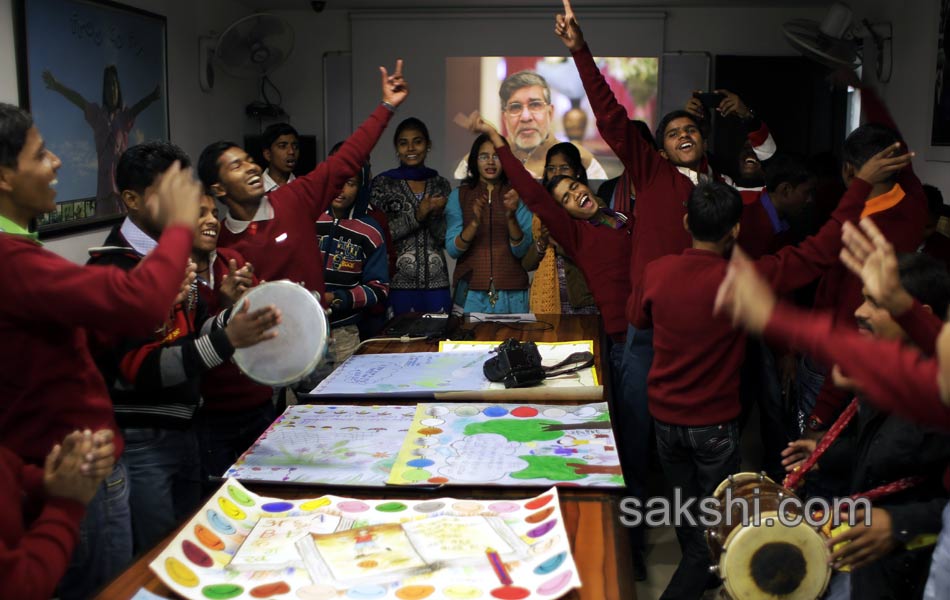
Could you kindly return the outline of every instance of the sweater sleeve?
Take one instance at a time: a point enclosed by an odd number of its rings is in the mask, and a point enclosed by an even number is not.
[[[269,193],[269,198],[272,203],[293,202],[297,204],[301,216],[305,214],[314,222],[326,211],[347,180],[357,174],[369,158],[370,153],[392,117],[393,112],[381,104],[373,112],[343,144],[336,153],[320,163],[313,171]]]
[[[758,160],[763,161],[770,159],[777,151],[777,146],[767,126],[763,121],[756,119],[753,127],[747,132],[747,137]]]
[[[838,263],[841,246],[841,229],[845,221],[856,221],[859,217],[865,201],[871,190],[871,184],[855,177],[831,217],[814,236],[810,236],[796,246],[785,247],[774,255],[765,256],[756,261],[757,269],[769,279],[771,284],[781,296],[805,285],[821,276],[825,271]]]
[[[942,403],[937,379],[938,367],[936,360],[924,357],[916,349],[905,347],[898,341],[878,340],[864,336],[855,330],[840,326],[834,326],[831,315],[824,313],[809,313],[780,302],[775,308],[764,333],[769,340],[800,350],[827,364],[837,364],[846,375],[856,381],[866,399],[881,410],[895,414],[918,423],[950,431],[950,408]],[[881,365],[889,365],[885,370]]]
[[[672,168],[668,162],[660,156],[657,150],[641,137],[637,128],[629,119],[625,109],[617,100],[595,62],[587,44],[572,54],[596,119],[598,129],[603,139],[622,162],[634,185],[638,189],[648,182],[658,168]]]
[[[861,88],[861,107],[867,123],[882,125],[896,132],[903,145],[903,150],[908,150],[900,131],[892,116],[883,101],[873,88]],[[911,163],[898,173],[895,179],[906,192],[923,194],[922,184],[914,172]]]
[[[460,199],[459,188],[455,188],[450,194],[448,198],[445,210],[446,233],[445,238],[445,248],[448,255],[454,259],[458,259],[467,249],[458,248],[455,241],[464,228],[463,216],[460,204]]]
[[[131,346],[122,356],[119,362],[119,371],[124,381],[141,390],[156,390],[179,385],[207,370],[218,366],[233,355],[234,349],[230,342],[224,329],[224,324],[229,311],[223,311],[214,318],[208,320],[203,332],[195,336],[182,337],[178,342],[166,343],[163,339]],[[181,317],[181,308],[176,306],[176,316]],[[175,322],[178,327],[184,319],[178,317]],[[172,398],[168,401],[177,401]]]
[[[923,353],[929,356],[935,356],[937,339],[944,324],[938,316],[926,309],[915,299],[911,308],[901,315],[894,317],[896,322],[907,334],[913,343],[917,345]]]
[[[350,288],[333,290],[333,295],[343,301],[342,310],[357,310],[374,306],[387,299],[389,291],[388,262],[387,250],[382,239],[382,232],[379,231],[379,243],[374,245],[372,241],[368,241],[364,250],[366,256],[362,265],[361,280],[360,285]],[[377,227],[378,232],[378,224],[370,223]]]
[[[578,230],[579,224],[533,177],[513,154],[508,146],[504,145],[496,148],[504,170],[510,182],[520,195],[523,202],[547,227],[551,236],[561,245],[567,255],[573,257],[578,249]],[[530,221],[526,230],[530,231]]]
[[[79,526],[85,512],[85,506],[75,501],[56,497],[44,499],[40,496],[32,499],[44,502],[39,517],[34,520],[21,538],[13,542],[0,535],[0,578],[3,582],[4,597],[16,598],[20,600],[45,600],[52,597],[60,580],[64,576],[79,538]],[[24,501],[20,487],[4,481],[1,492],[8,518],[22,519],[21,505]]]
[[[50,252],[36,248],[31,244],[8,242],[9,250],[0,265],[0,280],[6,282],[0,304],[0,310],[19,320],[72,327],[80,326],[103,334],[118,335],[147,335],[164,320],[180,289],[192,244],[192,231],[183,225],[165,228],[156,248],[134,269],[127,271],[109,266],[79,266]]]
[[[519,205],[516,212],[516,218],[523,235],[521,242],[513,246],[509,244],[511,250],[514,256],[519,259],[523,258],[528,251],[533,245],[533,235],[531,225],[533,215],[523,200]]]
[[[636,313],[632,323],[635,328],[640,329],[653,329],[651,302],[648,295],[650,276],[655,266],[655,263],[649,263],[644,269],[641,283],[634,292],[634,306]]]

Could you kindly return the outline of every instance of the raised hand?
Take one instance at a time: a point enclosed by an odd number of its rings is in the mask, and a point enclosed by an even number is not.
[[[175,299],[173,305],[181,304],[185,303],[188,299],[197,276],[196,273],[196,265],[190,258],[186,267],[185,276],[183,280],[178,294]]]
[[[689,99],[685,107],[686,112],[701,120],[705,120],[705,110],[700,99],[692,95]],[[701,93],[700,89],[693,92],[695,93]]]
[[[42,73],[42,78],[45,84],[48,89],[55,89],[57,83],[52,73],[48,70],[44,70]]]
[[[403,76],[403,59],[397,59],[395,69],[391,76],[385,67],[379,66],[382,82],[382,101],[396,108],[405,100],[409,93],[409,88]]]
[[[488,202],[486,196],[479,196],[475,201],[473,205],[473,222],[476,226],[480,226],[481,223],[484,216],[484,212]]]
[[[583,48],[585,43],[583,34],[578,24],[569,0],[563,0],[564,13],[555,15],[555,32],[565,45],[572,52]]]
[[[901,144],[898,142],[886,148],[866,161],[857,172],[857,177],[873,185],[887,181],[893,177],[897,172],[910,165],[915,154],[913,152],[901,153]]]
[[[733,254],[725,277],[717,293],[714,306],[714,314],[731,317],[734,326],[740,325],[750,332],[757,334],[762,332],[770,319],[776,303],[776,298],[774,292],[758,272],[753,263],[738,246],[733,249]]]
[[[717,108],[717,112],[724,117],[734,114],[743,120],[751,117],[752,113],[744,103],[739,96],[727,90],[722,89],[718,89],[714,91],[725,96]]]
[[[168,225],[185,225],[190,228],[194,228],[198,218],[200,208],[199,201],[202,194],[201,184],[194,178],[190,169],[182,169],[179,161],[175,161],[165,172],[160,175],[155,190],[146,200],[146,204],[154,219],[159,222],[164,222]],[[166,218],[160,219],[163,214]]]
[[[897,257],[894,248],[869,218],[861,219],[860,226],[864,233],[849,222],[845,223],[842,230],[842,249],[839,255],[842,261],[854,274],[860,278],[869,296],[894,316],[899,316],[908,310],[913,304],[913,299],[900,282]]]
[[[250,263],[246,263],[239,270],[235,259],[228,260],[228,273],[223,277],[220,289],[221,294],[226,300],[228,305],[234,304],[249,288],[253,286],[253,267]]]
[[[233,313],[225,329],[228,339],[234,348],[242,348],[252,346],[263,341],[275,338],[279,333],[274,329],[281,321],[281,312],[273,305],[249,312],[250,301],[246,299],[238,310]]]
[[[520,198],[518,193],[514,188],[507,190],[503,196],[503,204],[507,215],[510,216],[514,215],[518,208],[520,203]]]

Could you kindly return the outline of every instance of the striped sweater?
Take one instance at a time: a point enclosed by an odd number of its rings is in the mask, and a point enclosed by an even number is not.
[[[174,307],[165,322],[155,329],[150,337],[100,340],[103,350],[97,353],[96,361],[106,381],[113,404],[117,424],[122,428],[137,427],[187,428],[200,404],[200,374],[223,363],[235,352],[223,328],[231,311],[225,311],[209,318],[204,300],[196,293],[187,301]],[[91,249],[89,265],[112,265],[127,271],[134,269],[144,257],[141,238],[137,243],[128,241],[129,220],[121,227],[115,227],[107,238],[105,246]],[[135,233],[142,233],[133,226]]]

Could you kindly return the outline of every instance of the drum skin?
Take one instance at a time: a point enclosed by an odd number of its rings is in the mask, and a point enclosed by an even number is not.
[[[246,348],[235,349],[233,361],[248,377],[262,384],[277,387],[289,385],[302,379],[312,372],[325,358],[329,340],[329,324],[324,310],[313,294],[301,286],[286,280],[264,283],[248,291],[234,306],[241,306],[245,299],[250,300],[250,312],[271,305],[277,306],[281,313],[281,322],[277,327],[277,337]]]
[[[751,473],[740,473],[730,477],[717,487],[714,497],[722,503],[719,508],[722,518],[720,524],[706,531],[706,538],[723,584],[725,594],[733,600],[814,600],[824,593],[831,575],[824,535],[803,521],[798,526],[786,526],[779,521],[777,512],[781,499],[795,494],[762,475]],[[736,503],[731,508],[731,521],[727,525],[725,498],[727,490],[731,490],[731,497],[743,499],[751,506],[758,497],[759,525],[749,522],[744,526],[742,510]],[[801,505],[786,505],[786,518],[801,516]]]

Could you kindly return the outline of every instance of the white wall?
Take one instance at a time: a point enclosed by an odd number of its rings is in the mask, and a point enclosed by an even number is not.
[[[930,149],[930,136],[935,77],[935,64],[939,5],[937,0],[908,0],[898,3],[880,0],[865,0],[852,6],[856,14],[868,17],[872,22],[889,21],[893,22],[893,76],[888,84],[877,84],[911,150],[917,153],[914,163],[915,170],[922,181],[937,186],[945,194],[945,199],[950,200],[950,149]],[[865,71],[865,81],[875,82],[873,67]]]
[[[213,93],[201,92],[198,81],[197,50],[198,38],[214,30],[220,33],[231,22],[252,12],[240,4],[229,0],[202,0],[198,2],[183,0],[128,0],[125,4],[167,16],[167,32],[168,88],[171,139],[196,160],[203,147],[212,140],[241,138],[245,126],[244,105],[257,98],[257,81],[232,79],[220,73]],[[18,98],[11,0],[0,0],[0,100],[17,103]],[[87,247],[101,244],[107,230],[103,229],[80,234],[51,239],[47,243],[47,247],[76,262],[85,262]]]

